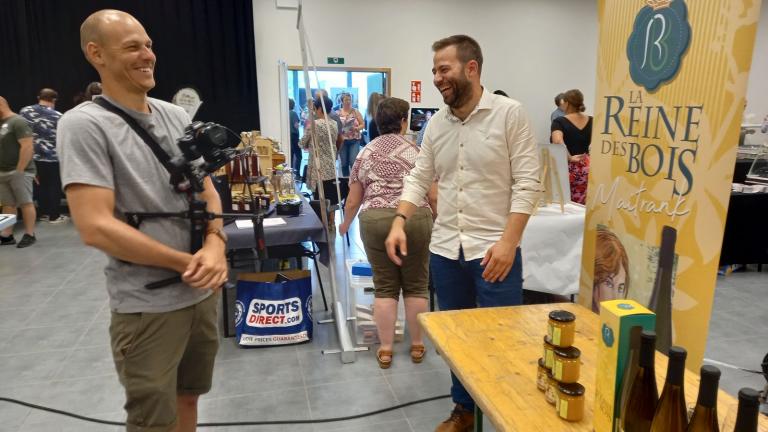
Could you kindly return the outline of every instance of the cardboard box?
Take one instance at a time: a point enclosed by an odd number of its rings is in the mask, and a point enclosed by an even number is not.
[[[616,420],[620,413],[621,384],[630,346],[630,332],[633,326],[640,326],[646,330],[655,330],[655,314],[635,301],[629,300],[612,300],[600,303],[600,328],[601,336],[598,342],[597,375],[595,385],[594,432],[614,432]]]

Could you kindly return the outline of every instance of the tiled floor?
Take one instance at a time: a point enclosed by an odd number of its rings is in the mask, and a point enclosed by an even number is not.
[[[123,421],[123,394],[112,365],[107,329],[109,314],[102,270],[105,260],[99,252],[82,246],[71,224],[57,225],[41,224],[38,244],[26,249],[0,247],[0,396],[10,397],[112,421]],[[356,363],[343,365],[337,355],[322,355],[321,349],[337,347],[335,331],[331,325],[316,325],[314,342],[302,345],[251,350],[238,349],[230,338],[223,340],[217,359],[213,390],[200,401],[200,422],[265,421],[291,419],[316,419],[351,415],[450,392],[449,370],[431,348],[423,365],[412,365],[407,356],[407,344],[400,343],[392,369],[380,371],[371,352],[360,353]],[[758,335],[768,324],[768,273],[747,272],[719,278],[707,358],[756,369],[767,348]],[[378,431],[409,432],[431,431],[451,410],[451,400],[444,399],[357,420],[320,424],[203,429],[219,431]],[[115,431],[121,428],[88,423],[0,402],[0,432],[63,431]],[[765,383],[760,376],[723,368],[722,387],[733,393],[743,386],[760,387]],[[319,295],[315,296],[315,311],[323,310]],[[359,254],[355,241],[350,254]],[[341,257],[341,241],[336,248]]]

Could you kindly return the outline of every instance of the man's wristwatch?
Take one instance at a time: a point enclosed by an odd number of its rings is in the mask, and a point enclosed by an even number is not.
[[[228,237],[226,233],[224,232],[223,228],[218,228],[214,229],[210,229],[206,231],[206,237],[211,234],[213,234],[219,237],[224,243],[226,245],[228,241]]]

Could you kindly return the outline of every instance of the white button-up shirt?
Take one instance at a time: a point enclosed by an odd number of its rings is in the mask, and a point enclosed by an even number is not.
[[[433,229],[430,250],[434,253],[456,261],[462,248],[465,260],[481,259],[490,247],[501,239],[510,213],[532,214],[542,191],[539,179],[540,166],[537,147],[525,112],[520,102],[484,90],[478,105],[464,121],[453,115],[447,105],[434,115],[428,124],[420,152],[415,167],[406,178],[401,199],[418,205],[426,194],[434,179],[438,177],[438,216]]]

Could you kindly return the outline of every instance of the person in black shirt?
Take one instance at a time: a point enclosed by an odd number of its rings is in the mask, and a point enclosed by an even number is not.
[[[585,108],[583,101],[583,94],[577,88],[564,93],[563,104],[565,115],[554,119],[551,126],[551,142],[555,144],[566,144],[569,156],[569,175],[571,194],[571,200],[581,204],[585,204],[589,167],[589,147],[591,142],[592,126],[592,117],[584,114]]]
[[[366,112],[367,122],[367,128],[368,142],[372,141],[379,136],[379,131],[375,119],[379,102],[385,98],[381,93],[374,92],[369,95],[368,104]]]

